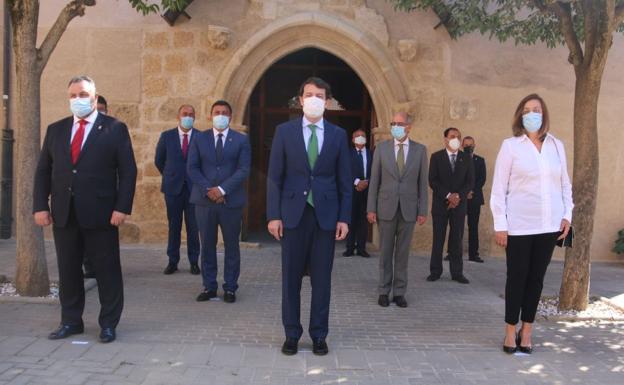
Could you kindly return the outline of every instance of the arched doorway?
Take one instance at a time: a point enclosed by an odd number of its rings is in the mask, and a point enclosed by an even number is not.
[[[243,119],[243,123],[248,129],[252,150],[252,166],[249,180],[250,192],[245,216],[242,236],[243,240],[254,241],[266,239],[266,179],[270,149],[275,127],[279,124],[302,115],[297,96],[300,84],[311,75],[321,77],[331,85],[334,98],[331,106],[325,114],[325,118],[345,129],[350,137],[351,133],[357,129],[363,129],[371,142],[371,129],[377,126],[377,118],[370,94],[357,73],[346,63],[335,55],[317,48],[304,48],[284,56],[267,69],[256,84],[248,101]]]

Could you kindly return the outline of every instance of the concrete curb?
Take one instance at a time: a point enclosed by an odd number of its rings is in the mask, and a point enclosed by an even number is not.
[[[16,303],[39,304],[45,304],[56,305],[60,304],[59,300],[58,298],[38,297],[7,296],[0,296],[0,303]],[[84,280],[84,288],[86,293],[87,292],[98,285],[95,279],[90,278]]]

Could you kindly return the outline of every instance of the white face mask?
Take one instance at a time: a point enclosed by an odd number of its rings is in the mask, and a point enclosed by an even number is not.
[[[449,141],[449,146],[453,151],[457,151],[459,148],[461,144],[458,138],[454,138]]]
[[[303,99],[303,111],[305,116],[314,119],[322,117],[325,109],[325,100],[314,96]]]
[[[358,145],[365,145],[366,143],[366,138],[363,136],[358,136],[354,138],[354,143]]]

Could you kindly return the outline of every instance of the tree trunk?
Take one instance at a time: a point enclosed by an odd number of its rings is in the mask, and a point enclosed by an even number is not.
[[[16,174],[17,178],[16,189],[16,226],[17,248],[16,260],[17,264],[15,283],[18,294],[26,296],[44,296],[49,294],[49,282],[42,229],[34,223],[32,212],[33,204],[32,198],[33,194],[34,175],[40,151],[40,84],[42,69],[39,65],[36,44],[39,4],[34,0],[26,0],[15,3],[11,11],[12,15],[17,87],[15,103],[17,120],[17,135],[16,139],[17,151]]]

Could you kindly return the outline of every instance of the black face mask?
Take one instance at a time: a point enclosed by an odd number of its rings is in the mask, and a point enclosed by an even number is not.
[[[473,146],[467,146],[465,147],[464,147],[463,151],[469,155],[473,154],[474,148]]]

